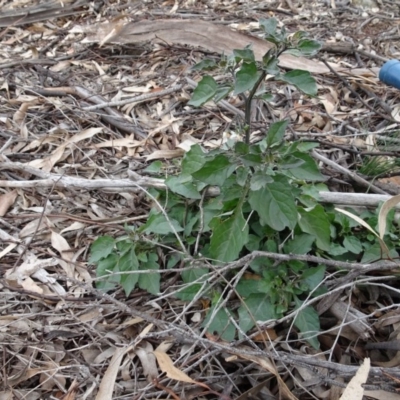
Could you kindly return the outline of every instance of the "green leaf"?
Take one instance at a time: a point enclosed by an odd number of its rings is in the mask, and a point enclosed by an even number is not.
[[[110,276],[109,275],[113,272],[119,272],[114,270],[117,270],[118,256],[114,253],[99,261],[97,265],[96,272],[96,276],[99,278],[106,276],[106,278],[96,282],[96,288],[106,291],[111,290],[115,288],[116,284],[119,280],[119,275],[117,280]]]
[[[304,162],[304,161],[290,154],[288,155],[286,155],[281,161],[279,166],[281,170],[294,170],[298,168],[305,163]]]
[[[249,228],[247,223],[242,214],[242,210],[236,210],[234,214],[229,218],[223,221],[218,218],[213,220],[210,224],[213,231],[210,243],[210,253],[213,258],[220,261],[229,262],[237,259],[241,251],[248,239]]]
[[[115,239],[110,236],[101,236],[93,242],[90,248],[90,252],[89,263],[94,264],[111,254],[114,248],[115,244]]]
[[[236,62],[238,62],[242,61],[250,63],[255,62],[255,58],[253,50],[249,47],[249,46],[243,49],[234,49],[233,51],[233,55],[235,59]]]
[[[167,260],[167,269],[170,269],[175,267],[182,259],[182,255],[178,253],[171,253],[173,254],[169,254]]]
[[[300,90],[306,94],[313,96],[317,96],[317,86],[315,80],[308,71],[298,70],[291,70],[278,78],[283,81],[293,85]]]
[[[201,169],[193,173],[193,177],[201,181],[210,185],[215,185],[222,186],[227,178],[232,174],[235,168],[235,165],[232,165],[230,161],[226,156],[222,154],[215,156],[215,158],[206,162]]]
[[[191,69],[197,71],[208,70],[213,68],[217,66],[216,62],[210,59],[205,59],[194,65]]]
[[[273,178],[269,175],[268,175],[263,171],[256,171],[252,176],[250,182],[250,188],[252,191],[256,191],[260,189],[265,187],[266,185],[271,183],[274,182]]]
[[[181,275],[183,282],[188,283],[194,282],[207,275],[209,271],[207,268],[192,268],[194,269],[184,270]]]
[[[292,239],[287,242],[284,247],[286,255],[287,254],[306,254],[310,252],[312,248],[312,244],[314,243],[315,239],[316,238],[312,235],[306,234],[298,234]]]
[[[320,326],[318,313],[311,307],[309,306],[298,312],[297,316],[294,321],[294,325],[298,328],[302,335],[301,336],[313,347],[317,350],[321,347],[320,346],[317,336],[315,336],[320,330]],[[300,307],[303,303],[295,297],[296,306]]]
[[[315,40],[307,39],[302,39],[304,40],[300,40],[297,46],[297,48],[302,56],[308,57],[316,55],[320,49],[321,49],[322,45],[321,43]]]
[[[316,163],[314,159],[308,154],[300,152],[296,152],[291,155],[298,159],[303,161],[301,165],[294,168],[289,168],[288,170],[295,178],[308,181],[322,181],[326,179],[320,172]]]
[[[243,332],[246,333],[255,325],[254,321],[265,321],[279,318],[275,311],[275,307],[271,302],[268,294],[257,293],[249,295],[244,301],[245,304],[240,306],[238,310],[239,320],[239,325]]]
[[[236,170],[236,181],[238,184],[239,185],[243,187],[246,184],[249,173],[249,169],[242,166]]]
[[[266,33],[270,35],[274,35],[276,33],[278,21],[274,18],[271,18],[267,19],[261,19],[259,22],[260,28]]]
[[[320,146],[319,143],[313,142],[300,142],[302,143],[297,143],[297,150],[304,153],[304,152],[308,152],[311,150]]]
[[[141,289],[145,290],[149,293],[157,296],[160,292],[160,272],[155,272],[157,273],[139,274],[138,284]],[[141,263],[140,268],[142,270],[150,270],[148,271],[160,269],[158,262],[158,258],[157,254],[153,253],[148,253],[148,262]]]
[[[382,255],[382,250],[380,245],[379,242],[376,242],[371,245],[367,247],[365,251],[361,260],[361,263],[370,263],[378,260],[382,258],[383,254]],[[391,259],[396,259],[398,258],[398,254],[396,250],[395,249],[391,249],[388,255]]]
[[[299,221],[299,225],[303,232],[308,233],[315,236],[317,247],[325,251],[330,251],[330,223],[327,215],[324,209],[321,205],[317,205],[311,210],[307,211],[300,207],[299,208],[300,217]]]
[[[232,86],[225,85],[220,87],[219,86],[214,97],[214,102],[217,103],[221,100],[225,98],[231,91],[233,89]]]
[[[279,62],[278,58],[274,55],[275,49],[273,48],[268,51],[263,57],[262,62],[263,62],[262,66],[263,68],[268,74],[273,75],[278,75],[280,71],[278,66]]]
[[[230,342],[234,340],[236,332],[236,328],[230,320],[234,318],[232,312],[224,308],[219,309],[216,313],[212,320],[211,319],[215,307],[212,307],[207,314],[205,319],[202,324],[203,328],[209,324],[208,328],[208,332],[214,335],[216,334],[220,336],[221,339]]]
[[[196,144],[196,145],[191,146],[190,150],[185,155],[182,161],[182,173],[185,174],[190,175],[199,170],[203,166],[206,161],[206,154],[202,149],[200,145]]]
[[[280,144],[284,137],[285,132],[289,122],[288,120],[283,120],[272,124],[269,129],[267,133],[266,139],[267,147],[270,148]]]
[[[165,183],[173,192],[181,195],[189,199],[201,199],[201,195],[198,191],[195,185],[193,184],[191,175],[183,174],[183,173],[177,176],[171,176],[166,179]]]
[[[195,107],[200,107],[215,96],[218,86],[217,82],[210,76],[204,76],[195,89],[194,89],[192,97],[188,104]]]
[[[318,201],[320,200],[320,194],[318,194],[322,191],[329,191],[328,187],[325,184],[321,183],[315,183],[313,184],[307,185],[303,185],[301,188],[303,194],[309,196]],[[342,214],[340,215],[343,215],[346,219],[350,219]],[[338,211],[335,215],[339,215]]]
[[[261,154],[249,154],[245,155],[241,158],[244,165],[248,166],[249,167],[256,167],[261,166],[264,162],[263,158],[262,158]]]
[[[247,155],[249,152],[249,145],[243,142],[239,141],[235,143],[234,148],[235,153],[239,155]]]
[[[320,266],[308,268],[303,272],[302,277],[302,281],[307,284],[309,290],[311,291],[315,289],[321,283],[324,278],[326,268],[322,265],[318,265]]]
[[[361,242],[357,237],[353,236],[346,236],[344,239],[343,244],[345,248],[349,251],[354,254],[359,254],[363,251],[363,247]]]
[[[169,221],[167,221],[166,217],[162,213],[154,214],[150,216],[148,220],[144,226],[143,233],[152,233],[164,235],[168,234],[173,232],[171,225],[173,226],[176,232],[181,232],[184,230],[175,219],[169,218]]]
[[[177,293],[177,297],[184,301],[191,301],[197,294],[200,290],[204,290],[204,296],[206,291],[202,282],[207,279],[208,269],[206,268],[193,268],[195,269],[187,270],[183,271],[181,275],[182,279],[185,284],[183,288]],[[191,284],[195,281],[196,283]]]
[[[260,222],[264,225],[267,225],[276,230],[281,231],[286,227],[293,229],[297,222],[297,211],[292,191],[290,186],[287,181],[277,177],[275,177],[275,182],[267,184],[261,189],[249,192],[249,202],[253,209],[256,210],[260,218]]]
[[[126,296],[130,296],[129,295],[135,287],[137,283],[139,278],[138,274],[133,272],[138,270],[139,266],[139,262],[135,252],[135,248],[133,247],[120,258],[118,266],[120,272],[129,272],[131,273],[122,274],[120,280],[121,285],[125,292]]]
[[[236,74],[234,89],[234,94],[236,95],[244,92],[248,90],[252,89],[257,82],[259,77],[259,72],[257,71],[257,67],[255,62],[251,63],[243,63],[239,70]]]
[[[159,174],[163,166],[163,163],[159,160],[152,162],[148,167],[147,167],[142,171],[149,174]]]
[[[267,102],[272,102],[274,98],[274,96],[272,94],[268,93],[261,93],[259,94],[258,94],[254,97],[257,99],[263,100]]]
[[[192,301],[196,296],[200,290],[201,290],[202,286],[201,284],[189,284],[191,285],[187,285],[176,293],[177,298],[178,298],[183,301],[188,302]]]
[[[124,255],[126,253],[131,250],[131,249],[134,244],[131,239],[128,239],[126,240],[117,241],[116,243],[116,247],[120,256]]]

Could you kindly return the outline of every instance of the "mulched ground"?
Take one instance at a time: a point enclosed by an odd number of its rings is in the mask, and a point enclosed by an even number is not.
[[[362,68],[373,71],[369,77],[334,73],[317,75],[320,97],[310,100],[275,86],[273,105],[260,105],[252,136],[255,141],[273,120],[290,117],[292,137],[319,140],[328,158],[347,169],[359,164],[364,152],[373,150],[377,140],[398,127],[398,91],[379,82],[373,73],[388,59],[399,58],[400,1],[376,1],[376,8],[359,8],[359,2],[336,1],[106,1],[46,2],[45,6],[27,1],[4,1],[0,2],[0,194],[0,294],[0,399],[193,399],[336,399],[365,356],[370,355],[376,363],[367,381],[368,398],[400,399],[396,391],[400,374],[398,355],[367,352],[364,346],[371,336],[397,338],[399,314],[394,293],[388,293],[384,304],[371,287],[369,298],[351,285],[351,273],[340,282],[344,285],[336,302],[347,305],[362,328],[338,320],[337,314],[321,318],[322,327],[336,327],[320,333],[323,352],[317,352],[298,339],[288,319],[258,330],[251,340],[228,344],[211,335],[203,335],[201,325],[207,305],[200,302],[189,307],[169,294],[168,288],[177,276],[170,272],[163,274],[162,296],[156,297],[137,289],[126,299],[122,289],[106,295],[94,289],[95,268],[87,263],[90,244],[100,235],[121,236],[126,225],[143,223],[150,208],[145,196],[128,177],[128,170],[138,173],[155,159],[167,160],[173,167],[183,152],[180,144],[193,140],[209,148],[219,146],[225,137],[233,132],[242,106],[236,98],[225,107],[212,105],[197,110],[186,105],[193,89],[186,79],[198,80],[200,76],[189,68],[205,57],[219,57],[205,50],[167,43],[119,44],[88,42],[77,27],[92,27],[99,22],[152,21],[162,18],[201,19],[257,35],[257,20],[274,16],[291,31],[303,30],[324,43],[323,60],[351,68]],[[331,190],[353,191],[353,181],[331,165],[324,171],[332,177]],[[385,193],[398,194],[396,181],[373,182]]]

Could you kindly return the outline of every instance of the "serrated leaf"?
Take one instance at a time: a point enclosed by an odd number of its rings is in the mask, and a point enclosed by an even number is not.
[[[182,161],[182,173],[185,174],[190,175],[199,170],[203,166],[206,161],[206,154],[202,149],[200,145],[196,144],[191,147],[189,151],[185,155]]]
[[[350,252],[354,254],[359,254],[363,251],[363,247],[361,242],[357,237],[353,236],[346,236],[344,239],[343,244],[346,249]]]
[[[152,162],[149,166],[144,169],[143,172],[150,174],[159,174],[163,166],[163,163],[159,160],[156,161]]]
[[[320,172],[317,165],[315,160],[308,154],[300,152],[295,152],[291,154],[298,159],[303,161],[303,163],[295,168],[290,168],[288,169],[293,176],[298,179],[309,181],[322,181],[326,179]]]
[[[217,82],[210,76],[204,76],[198,84],[194,90],[191,99],[187,104],[196,107],[200,107],[215,96],[218,86]]]
[[[263,62],[262,66],[265,71],[269,74],[272,75],[278,75],[280,71],[278,66],[279,62],[278,58],[272,53],[274,53],[274,49],[270,49],[263,57],[262,62]]]
[[[249,202],[253,209],[256,210],[260,218],[260,222],[264,225],[267,225],[276,230],[281,231],[287,227],[293,229],[297,222],[297,211],[290,185],[280,178],[276,178],[274,182],[267,184],[261,189],[249,192]]]
[[[268,18],[270,19],[262,19],[259,21],[259,25],[262,30],[266,33],[272,35],[274,35],[276,32],[278,22],[277,19],[273,18]]]
[[[206,162],[201,169],[193,173],[194,178],[200,181],[211,185],[215,185],[222,186],[227,178],[232,174],[235,168],[235,165],[232,165],[229,159],[225,156],[223,154],[215,156],[215,158]]]
[[[315,239],[316,238],[312,235],[306,234],[298,234],[292,239],[287,242],[284,247],[285,251],[285,253],[290,254],[306,254],[310,252],[312,248],[312,244],[314,243]]]
[[[160,281],[161,277],[159,272],[155,272],[153,273],[145,273],[139,274],[138,286],[142,289],[147,291],[149,293],[157,296],[160,292]],[[140,270],[156,270],[160,269],[158,262],[158,258],[157,254],[153,253],[149,253],[147,262],[141,263]]]
[[[260,76],[255,62],[251,63],[246,63],[244,62],[241,66],[239,70],[236,74],[234,89],[234,94],[236,95],[244,92],[248,90],[252,89],[257,82],[259,77]]]
[[[260,189],[265,187],[266,185],[271,183],[274,182],[273,178],[265,173],[264,171],[256,171],[252,176],[250,182],[250,189],[253,191],[261,190]]]
[[[320,49],[321,49],[322,45],[321,43],[315,40],[309,39],[303,39],[299,41],[297,45],[297,49],[299,50],[301,55],[308,57],[316,55]]]
[[[239,185],[243,187],[246,184],[249,173],[249,171],[247,168],[240,166],[236,171],[236,181],[238,184]]]
[[[324,278],[326,268],[322,265],[318,265],[320,266],[307,268],[303,273],[302,276],[302,281],[307,284],[309,290],[311,291],[315,289],[321,283]]]
[[[306,211],[302,208],[299,208],[300,217],[299,221],[299,225],[303,232],[305,232],[315,236],[317,246],[321,249],[326,251],[330,251],[330,223],[327,215],[325,211],[321,205],[317,205],[311,210]]]
[[[144,226],[143,233],[152,233],[164,235],[175,232],[181,232],[185,229],[182,228],[177,220],[171,218],[170,217],[168,221],[164,215],[165,214],[159,213],[161,214],[155,214],[150,216],[148,220]]]
[[[253,50],[249,47],[247,47],[243,49],[234,49],[233,51],[233,55],[235,59],[236,62],[245,61],[243,62],[248,62],[250,63],[255,62],[255,58]]]
[[[313,347],[317,350],[320,348],[320,344],[316,335],[320,330],[320,325],[318,313],[311,307],[308,306],[303,309],[299,311],[294,321],[294,325],[298,328],[300,332],[302,337]],[[299,307],[302,305],[301,301],[295,298],[296,306]]]
[[[183,301],[188,302],[192,301],[196,296],[200,290],[201,290],[202,286],[201,284],[190,284],[192,285],[188,285],[181,289],[176,293],[177,298],[178,298]]]
[[[229,218],[221,222],[220,220],[213,220],[212,223],[213,233],[210,242],[210,253],[213,258],[220,261],[229,262],[237,259],[241,251],[248,239],[248,234],[249,228],[247,223],[242,214],[242,210],[236,210],[236,212]]]
[[[110,255],[114,248],[115,244],[115,239],[110,236],[101,236],[95,240],[92,244],[90,248],[90,252],[89,263],[94,264],[103,258],[105,258]]]
[[[135,287],[137,283],[139,278],[138,274],[133,272],[138,270],[139,266],[139,262],[135,252],[135,248],[133,246],[129,252],[125,253],[119,260],[118,266],[120,272],[127,272],[126,274],[122,274],[120,278],[120,283],[123,288],[127,297],[129,295]]]
[[[270,127],[269,130],[268,129],[266,140],[268,148],[273,147],[279,144],[283,140],[285,132],[289,122],[288,120],[284,120],[273,123]]]
[[[298,70],[292,70],[279,77],[283,81],[293,85],[302,92],[311,96],[317,96],[317,86],[315,80],[312,76],[308,71]]]
[[[171,176],[166,179],[165,183],[173,192],[185,197],[189,199],[201,199],[201,195],[192,181],[192,175],[181,174],[178,176]]]
[[[217,103],[223,99],[231,92],[233,88],[232,86],[226,86],[219,86],[214,97],[214,102]]]
[[[212,307],[208,313],[205,319],[202,324],[203,328],[208,325],[208,332],[214,335],[216,334],[220,336],[221,339],[230,342],[234,340],[236,333],[236,329],[234,325],[231,321],[234,317],[230,310],[223,308],[219,309],[216,313],[214,317],[212,318],[213,311],[216,307]]]
[[[109,275],[117,269],[118,256],[114,253],[99,261],[96,268],[96,276],[99,278],[106,276],[106,278],[97,281],[96,284],[97,288],[105,291],[113,289],[116,285],[117,280],[110,276]]]
[[[258,294],[252,294],[245,298],[244,301],[245,305],[241,305],[238,310],[239,320],[239,325],[243,332],[246,333],[255,325],[253,321],[265,321],[274,319],[279,318],[275,312],[275,308],[271,302],[268,294],[256,293]]]

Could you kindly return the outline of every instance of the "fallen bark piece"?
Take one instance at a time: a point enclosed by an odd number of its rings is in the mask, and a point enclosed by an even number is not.
[[[213,23],[208,21],[196,20],[159,19],[124,23],[120,20],[115,22],[105,23],[95,26],[73,28],[71,32],[84,32],[88,35],[84,42],[93,42],[102,44],[109,43],[140,43],[152,41],[158,41],[162,43],[185,45],[203,48],[211,52],[229,54],[235,49],[240,49],[251,44],[257,60],[261,60],[264,54],[271,48],[272,44],[260,38],[233,30],[226,26]],[[289,54],[282,54],[279,59],[279,65],[284,68],[291,69],[300,69],[307,70],[311,73],[322,74],[330,74],[331,72],[323,63],[303,57],[296,57]],[[351,75],[376,77],[378,69],[354,69],[344,68],[337,64],[332,63],[331,66],[334,70]]]

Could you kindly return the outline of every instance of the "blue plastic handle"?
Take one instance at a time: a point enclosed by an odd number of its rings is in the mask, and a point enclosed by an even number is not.
[[[380,70],[379,74],[379,78],[382,82],[386,84],[394,87],[398,89],[400,89],[400,61],[398,60],[388,60],[383,66]]]

